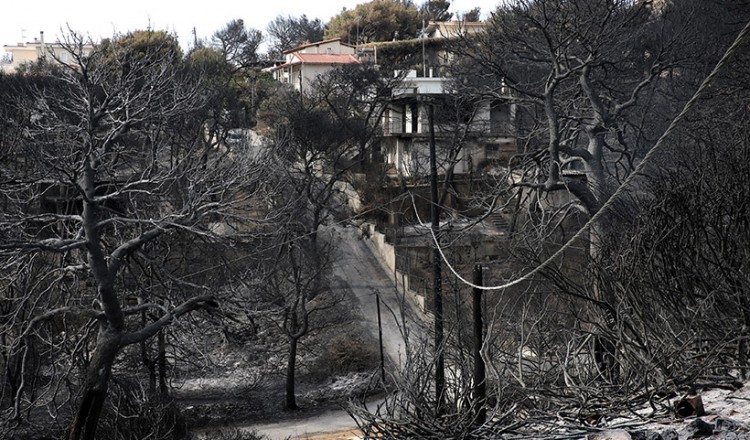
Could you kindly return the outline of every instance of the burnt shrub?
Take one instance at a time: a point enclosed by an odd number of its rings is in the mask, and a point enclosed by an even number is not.
[[[368,371],[378,367],[380,361],[377,345],[351,334],[341,334],[333,337],[324,345],[321,355],[310,365],[309,374],[313,380],[321,381],[336,376]]]

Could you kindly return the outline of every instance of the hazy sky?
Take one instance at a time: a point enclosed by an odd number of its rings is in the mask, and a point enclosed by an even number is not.
[[[231,19],[242,18],[247,25],[264,31],[268,23],[280,14],[298,16],[304,14],[311,18],[319,18],[325,23],[344,8],[351,9],[363,1],[357,0],[210,0],[199,2],[191,0],[117,0],[113,1],[87,0],[4,0],[0,6],[0,45],[14,45],[22,40],[30,41],[39,36],[39,31],[45,31],[45,40],[54,42],[60,34],[60,30],[68,25],[73,29],[87,34],[96,39],[135,29],[144,29],[150,25],[155,29],[165,29],[176,32],[184,46],[192,39],[192,30],[195,26],[198,37],[208,37]],[[500,0],[452,0],[451,12],[465,12],[476,6],[481,7],[483,19]],[[421,0],[414,1],[419,4]]]

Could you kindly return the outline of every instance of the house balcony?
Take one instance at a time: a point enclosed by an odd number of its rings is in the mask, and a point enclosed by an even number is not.
[[[426,130],[420,131],[418,127],[414,127],[411,121],[405,121],[401,115],[393,117],[385,117],[383,123],[383,136],[395,136],[412,138],[415,137],[426,137],[428,134]]]
[[[403,138],[423,138],[428,136],[428,125],[425,120],[418,124],[413,124],[410,120],[406,120],[401,116],[384,118],[382,129],[384,136],[395,136]],[[468,134],[478,137],[506,137],[510,138],[515,136],[515,129],[513,125],[510,121],[473,121]],[[457,129],[463,130],[465,126],[447,125],[435,124],[435,133],[436,137],[440,137],[449,133]]]
[[[514,125],[511,121],[503,120],[500,121],[496,120],[491,121],[483,120],[472,122],[471,132],[484,137],[506,137],[510,138],[515,136],[516,131]]]

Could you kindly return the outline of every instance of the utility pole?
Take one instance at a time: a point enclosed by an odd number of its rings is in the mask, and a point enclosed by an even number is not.
[[[483,343],[483,326],[482,307],[481,303],[482,297],[482,290],[474,286],[472,293],[473,327],[473,351],[474,363],[473,386],[473,405],[475,412],[475,422],[478,426],[484,424],[486,420],[486,411],[485,407],[486,397],[486,376],[484,360],[481,355],[481,350]],[[481,265],[475,265],[473,273],[473,284],[477,286],[483,286],[483,277]]]
[[[444,330],[443,317],[441,259],[440,251],[436,242],[433,250],[432,261],[433,283],[434,332],[435,370],[436,413],[440,415],[442,411],[445,384],[444,361]],[[440,209],[438,197],[438,191],[434,119],[434,106],[433,102],[425,100],[428,110],[429,139],[431,182],[431,230],[439,244],[440,232]]]
[[[384,364],[385,360],[384,358],[383,335],[380,300],[379,290],[375,290],[376,300],[376,306],[378,318],[379,349],[380,357],[380,363],[381,379],[385,384],[385,371]]]
[[[425,21],[424,19],[422,25],[422,29],[420,37],[422,44],[422,59],[423,73],[423,77],[427,77],[426,56],[425,40],[427,38],[425,33],[426,27]]]

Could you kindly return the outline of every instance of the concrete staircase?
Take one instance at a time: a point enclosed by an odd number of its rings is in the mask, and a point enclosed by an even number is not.
[[[499,212],[494,212],[488,216],[486,220],[488,223],[500,231],[507,232],[510,226],[510,222],[503,213]]]

